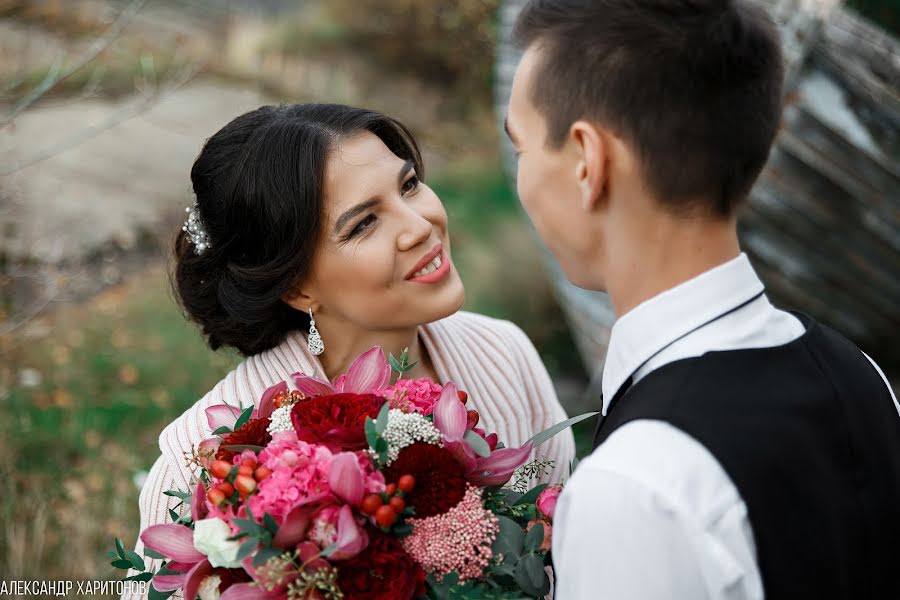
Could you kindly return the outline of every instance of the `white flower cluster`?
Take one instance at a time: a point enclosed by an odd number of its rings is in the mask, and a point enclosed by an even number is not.
[[[394,461],[398,457],[400,450],[418,441],[440,446],[442,442],[442,435],[427,418],[416,412],[404,412],[398,409],[390,409],[387,428],[381,435],[388,444],[388,464]]]
[[[291,413],[292,405],[286,405],[279,408],[275,409],[271,415],[269,424],[267,431],[273,436],[275,433],[292,430],[293,426],[291,420]]]

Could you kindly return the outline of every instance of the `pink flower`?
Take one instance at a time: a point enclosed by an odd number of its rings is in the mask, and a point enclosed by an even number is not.
[[[558,485],[551,485],[544,489],[540,494],[536,502],[536,505],[539,511],[550,520],[553,521],[556,504],[559,496],[562,491],[562,487]]]
[[[297,389],[308,397],[341,393],[369,394],[383,388],[390,381],[390,367],[387,362],[381,348],[376,346],[359,356],[350,366],[347,373],[338,377],[333,385],[326,381],[300,373],[293,374],[292,378]]]
[[[373,393],[383,397],[391,402],[391,407],[399,409],[405,412],[416,412],[425,416],[431,415],[435,405],[441,397],[443,387],[426,378],[419,379],[401,379],[388,388]]]
[[[325,547],[335,544],[335,549],[328,557],[332,560],[344,560],[352,558],[361,552],[367,546],[369,541],[368,536],[353,517],[353,513],[348,505],[339,506],[332,505],[322,508],[313,518],[308,534],[309,539],[315,542],[321,547]]]

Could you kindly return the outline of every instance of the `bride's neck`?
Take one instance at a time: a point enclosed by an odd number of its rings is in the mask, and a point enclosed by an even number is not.
[[[408,374],[412,377],[431,377],[430,364],[424,346],[419,340],[418,328],[377,332],[370,331],[362,332],[327,333],[323,328],[318,327],[325,343],[325,352],[318,357],[327,377],[331,381],[346,371],[357,357],[374,346],[382,347],[386,357],[391,353],[397,358],[407,348],[410,363],[418,361],[417,365]]]

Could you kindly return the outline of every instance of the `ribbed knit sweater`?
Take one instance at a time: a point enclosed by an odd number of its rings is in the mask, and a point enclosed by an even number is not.
[[[420,327],[419,334],[441,383],[452,381],[469,394],[468,404],[482,415],[479,425],[489,432],[497,432],[500,440],[509,447],[521,445],[535,434],[565,419],[566,415],[558,400],[549,376],[533,344],[517,326],[509,322],[462,311],[449,317]],[[141,531],[152,525],[173,522],[167,512],[180,501],[162,493],[168,490],[193,491],[200,469],[189,462],[193,451],[202,440],[212,436],[205,414],[205,408],[221,403],[249,405],[258,401],[267,388],[299,372],[326,379],[321,363],[308,351],[304,332],[294,332],[275,348],[247,358],[202,398],[164,429],[159,438],[161,454],[151,469],[139,497]],[[568,429],[535,450],[532,456],[555,461],[556,467],[548,477],[532,481],[532,485],[545,481],[557,482],[567,476],[569,465],[574,456],[574,439]],[[143,545],[138,539],[135,551],[143,556]]]

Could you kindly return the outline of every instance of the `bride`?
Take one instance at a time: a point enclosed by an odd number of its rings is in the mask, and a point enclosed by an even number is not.
[[[427,377],[439,383],[452,380],[466,390],[487,431],[496,431],[507,446],[519,446],[531,436],[566,418],[538,354],[523,332],[511,323],[461,311],[465,290],[452,261],[447,215],[438,197],[423,181],[423,163],[416,143],[403,124],[376,112],[331,103],[261,107],[236,118],[207,140],[190,173],[197,202],[176,242],[174,288],[187,316],[198,324],[213,350],[226,346],[237,348],[247,359],[162,432],[159,441],[162,454],[156,461],[140,494],[141,529],[171,520],[167,511],[179,501],[163,494],[170,489],[188,491],[199,468],[188,460],[200,442],[211,436],[204,409],[225,402],[250,406],[267,388],[297,372],[331,380],[346,370],[354,358],[375,345],[398,356],[407,347],[410,359],[419,361],[407,377]],[[574,456],[573,436],[567,430],[536,450],[537,457],[554,461],[556,468],[543,481],[559,481]]]

